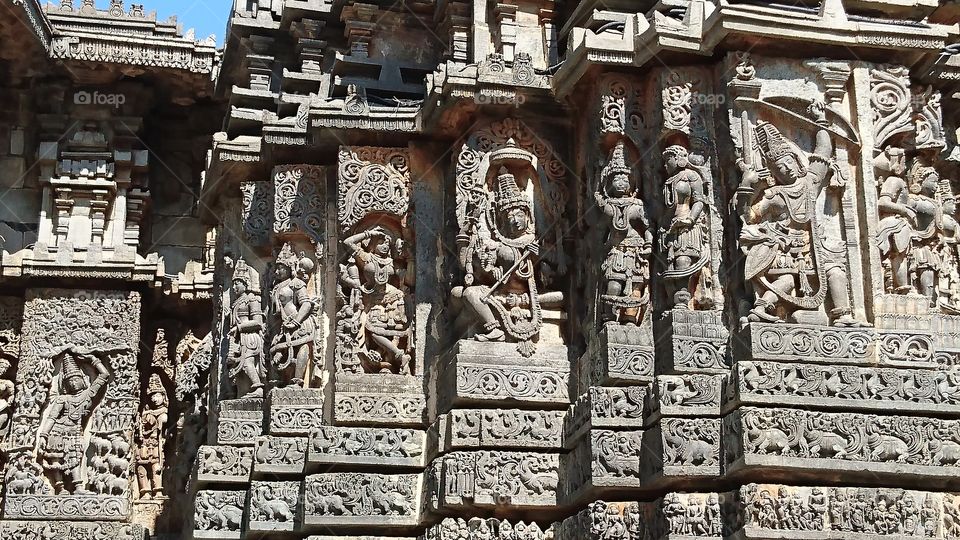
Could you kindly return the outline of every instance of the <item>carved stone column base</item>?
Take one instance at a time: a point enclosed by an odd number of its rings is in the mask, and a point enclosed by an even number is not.
[[[425,423],[423,417],[426,404],[422,379],[418,377],[388,374],[365,374],[337,373],[336,378],[336,386],[334,398],[334,415],[335,423],[341,425],[366,425],[402,427],[407,426],[421,426]]]
[[[488,343],[471,340],[460,340],[449,354],[443,359],[439,381],[441,410],[473,404],[512,406],[516,404],[537,405],[547,408],[565,408],[569,403],[569,384],[570,364],[565,345],[539,344],[533,357],[523,357],[516,350],[516,345],[511,343]]]
[[[878,335],[873,328],[852,328],[829,326],[814,326],[784,323],[768,323],[750,322],[733,338],[735,359],[762,360],[830,364],[875,364],[875,345]]]
[[[587,352],[580,360],[581,386],[611,386],[650,383],[654,376],[654,351],[652,326],[647,318],[639,325],[630,325],[608,322],[599,332],[595,341],[588,346]]]
[[[312,429],[323,425],[324,403],[323,390],[313,388],[288,388],[273,388],[268,393],[266,401],[269,417],[269,433],[273,435],[308,435]]]
[[[663,365],[663,372],[679,373],[684,372],[715,373],[722,374],[728,372],[730,361],[727,354],[727,347],[729,335],[722,319],[722,313],[715,311],[697,311],[686,309],[675,309],[666,313],[655,325],[659,337],[671,346],[665,347],[668,352]]]
[[[255,444],[256,438],[262,434],[264,425],[263,399],[255,398],[240,398],[242,399],[221,400],[217,429],[217,442],[222,445],[243,446],[251,446]]]

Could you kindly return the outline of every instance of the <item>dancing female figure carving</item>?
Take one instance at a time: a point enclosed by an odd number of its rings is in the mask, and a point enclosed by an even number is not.
[[[345,239],[344,243],[350,251],[354,262],[343,269],[340,280],[350,288],[350,297],[347,301],[358,306],[362,321],[359,354],[367,371],[412,374],[410,348],[411,342],[410,329],[404,292],[401,288],[407,279],[412,279],[411,260],[405,268],[398,268],[397,263],[403,252],[403,240],[394,238],[388,229],[378,226],[372,229],[355,234]]]

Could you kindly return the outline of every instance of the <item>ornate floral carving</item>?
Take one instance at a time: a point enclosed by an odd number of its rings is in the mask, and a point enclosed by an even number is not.
[[[324,215],[323,188],[325,184],[323,168],[309,165],[293,165],[274,168],[274,207],[273,232],[278,235],[303,234],[316,244],[322,243],[324,230]]]

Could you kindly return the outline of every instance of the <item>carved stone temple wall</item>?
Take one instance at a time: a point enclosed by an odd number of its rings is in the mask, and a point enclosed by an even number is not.
[[[804,0],[793,4],[742,0],[502,0],[251,0],[234,3],[224,46],[122,0],[11,0],[0,11],[0,540],[192,539],[401,540],[960,539],[960,3],[934,0]]]

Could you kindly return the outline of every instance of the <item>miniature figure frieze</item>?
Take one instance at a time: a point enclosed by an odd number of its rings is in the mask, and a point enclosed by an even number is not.
[[[337,324],[337,370],[358,373],[395,373],[405,375],[414,375],[412,314],[414,281],[413,228],[409,221],[410,197],[410,173],[406,151],[401,149],[358,147],[342,147],[340,151],[338,215],[345,253],[345,263],[340,265]]]
[[[824,531],[852,538],[954,538],[956,534],[950,514],[950,495],[891,488],[841,487],[799,487],[763,484],[748,484],[740,488],[739,493],[744,519],[745,538],[759,538],[788,533],[810,535],[814,531]]]
[[[304,384],[308,367],[313,360],[317,333],[316,313],[321,309],[317,298],[311,294],[308,284],[316,267],[316,263],[304,253],[296,254],[291,243],[285,243],[276,258],[274,265],[274,278],[271,293],[271,307],[270,311],[273,316],[272,337],[270,349],[272,371],[278,378],[279,385],[298,387]]]
[[[150,377],[144,404],[141,409],[137,426],[137,450],[135,462],[138,484],[141,498],[156,498],[162,496],[163,481],[162,475],[165,464],[165,445],[171,435],[169,423],[169,401],[166,389],[158,373],[153,373]]]
[[[227,376],[235,384],[237,397],[262,397],[264,382],[266,376],[264,352],[264,334],[265,330],[264,311],[261,304],[259,274],[240,258],[235,264],[232,280],[232,288],[233,298],[231,308],[229,334],[228,367]]]
[[[704,494],[694,493],[678,493],[672,492],[663,497],[660,507],[660,513],[663,517],[665,528],[669,534],[697,538],[723,538],[723,518],[719,495],[715,493]]]
[[[564,298],[560,286],[569,264],[564,249],[561,221],[567,198],[563,166],[553,149],[518,120],[508,119],[471,132],[456,158],[456,203],[458,259],[463,273],[451,291],[453,305],[457,318],[453,325],[454,333],[483,342],[505,341],[518,344],[518,352],[528,357],[533,355],[544,324],[546,309],[563,310]]]
[[[843,206],[840,200],[850,180],[850,172],[838,157],[837,145],[857,146],[858,138],[850,123],[834,109],[834,97],[828,96],[830,104],[820,99],[768,97],[759,100],[745,97],[737,98],[743,109],[737,136],[740,142],[738,164],[743,173],[735,197],[735,204],[743,224],[739,243],[745,255],[744,277],[753,292],[754,303],[742,322],[802,322],[810,324],[829,324],[840,327],[859,327],[867,324],[855,317],[851,304],[846,244],[838,221],[854,217],[841,215]],[[800,134],[811,137],[814,147],[809,153],[794,142]],[[788,119],[775,124],[763,118],[773,119],[775,114]],[[825,196],[827,203],[817,203]],[[760,117],[754,122],[751,113]]]
[[[551,527],[544,529],[536,523],[532,522],[528,524],[523,521],[512,523],[506,520],[495,518],[472,518],[468,520],[461,518],[446,518],[439,524],[434,526],[427,530],[424,540],[459,540],[465,538],[474,538],[488,540],[503,540],[523,538],[525,540],[548,540],[553,537]]]

